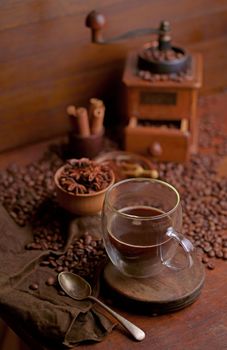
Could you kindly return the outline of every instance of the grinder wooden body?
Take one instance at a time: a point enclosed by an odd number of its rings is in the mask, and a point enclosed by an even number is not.
[[[123,76],[123,82],[125,90],[126,113],[128,125],[125,129],[125,150],[132,152],[137,152],[144,155],[149,155],[158,160],[163,161],[170,161],[183,162],[187,160],[190,153],[194,153],[197,149],[198,135],[197,108],[198,90],[201,86],[202,82],[202,58],[200,54],[192,54],[190,62],[190,76],[185,78],[180,81],[176,81],[169,79],[157,79],[157,81],[146,81],[139,76],[137,64],[138,60],[138,52],[134,51],[129,54],[127,59]],[[174,123],[174,128],[167,126]]]

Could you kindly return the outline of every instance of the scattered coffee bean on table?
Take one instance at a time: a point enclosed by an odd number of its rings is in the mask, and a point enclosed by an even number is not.
[[[213,269],[218,260],[227,260],[227,197],[226,193],[227,183],[226,177],[220,177],[216,170],[221,157],[227,154],[227,139],[223,132],[216,125],[215,116],[207,114],[201,120],[199,135],[199,153],[192,156],[189,162],[185,164],[167,163],[157,163],[156,166],[161,178],[175,186],[181,195],[183,210],[183,233],[188,236],[196,247],[201,260],[209,269]],[[28,224],[32,225],[33,235],[31,242],[26,245],[26,249],[47,250],[59,252],[63,251],[67,237],[67,218],[55,202],[55,196],[53,176],[56,171],[66,161],[51,147],[41,159],[26,166],[19,166],[13,163],[5,170],[0,172],[0,201],[17,224],[21,226]],[[86,276],[93,275],[99,263],[106,257],[104,248],[101,240],[96,240],[87,233],[84,237],[75,238],[64,254],[56,256],[52,254],[45,260],[41,262],[41,266],[47,266],[57,272],[70,271]],[[215,156],[203,151],[208,148],[214,151]]]
[[[215,265],[214,260],[221,259],[226,260],[227,252],[227,195],[226,191],[227,185],[227,178],[219,176],[216,169],[222,155],[227,154],[227,138],[216,126],[215,118],[211,115],[207,115],[201,120],[200,133],[200,152],[192,156],[189,162],[185,165],[173,163],[160,163],[156,165],[160,175],[160,178],[172,184],[179,192],[182,200],[183,218],[183,233],[190,238],[193,243],[197,248],[202,261],[209,269],[214,269]],[[214,151],[215,155],[211,155],[203,154],[202,148],[212,147]],[[214,137],[219,139],[218,143],[213,141]]]
[[[51,276],[47,279],[46,284],[49,286],[53,286],[56,282],[56,278],[53,276]]]
[[[64,163],[57,154],[50,150],[45,153],[41,159],[26,166],[20,166],[16,164],[12,164],[5,170],[0,172],[0,201],[17,224],[24,226],[32,221],[32,219],[40,205],[46,199],[54,196],[54,185],[53,178],[55,171]]]
[[[29,287],[31,290],[35,290],[34,291],[39,289],[39,285],[36,283],[31,284]]]

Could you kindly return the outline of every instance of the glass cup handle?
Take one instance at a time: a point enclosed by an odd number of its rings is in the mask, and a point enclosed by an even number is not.
[[[186,268],[190,268],[193,264],[193,261],[192,254],[194,251],[195,250],[193,245],[190,240],[189,240],[180,233],[176,231],[175,231],[173,227],[169,227],[167,230],[167,236],[172,238],[176,240],[180,245],[184,251],[187,258],[186,264],[185,264],[182,266],[175,266],[171,264],[171,259],[167,259],[169,260],[163,262],[166,266],[175,270],[181,270]]]

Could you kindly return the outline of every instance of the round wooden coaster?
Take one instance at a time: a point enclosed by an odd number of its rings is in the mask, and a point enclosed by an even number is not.
[[[123,275],[110,263],[104,268],[104,279],[111,289],[124,297],[128,298],[134,302],[144,303],[152,306],[152,311],[156,313],[175,311],[185,307],[193,303],[198,297],[204,282],[205,277],[204,266],[195,255],[193,258],[193,267],[178,271],[175,271],[165,266],[159,275],[147,278],[131,278]]]

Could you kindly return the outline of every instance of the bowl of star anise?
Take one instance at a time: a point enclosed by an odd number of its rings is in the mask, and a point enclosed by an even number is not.
[[[115,177],[112,169],[107,165],[95,162],[87,158],[83,158],[79,159],[70,159],[56,171],[54,178],[56,190],[56,195],[59,205],[68,211],[79,216],[84,215],[91,215],[99,213],[101,211],[106,191],[115,182]]]

